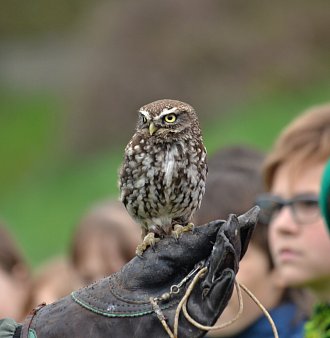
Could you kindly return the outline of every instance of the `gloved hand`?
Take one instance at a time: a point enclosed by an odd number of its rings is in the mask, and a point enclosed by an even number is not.
[[[200,323],[206,325],[213,325],[226,306],[232,294],[235,276],[238,270],[239,261],[245,253],[257,219],[259,208],[255,207],[242,216],[231,215],[227,221],[214,221],[202,226],[195,227],[193,231],[184,233],[177,239],[170,237],[162,239],[152,248],[147,249],[141,257],[136,257],[126,264],[121,271],[73,293],[72,295],[39,310],[32,321],[31,326],[35,331],[38,338],[51,337],[147,337],[169,337],[155,312],[165,317],[168,327],[173,331],[175,314],[178,304],[186,292],[194,277],[203,266],[208,269],[196,283],[187,301],[187,309],[190,316]],[[197,328],[187,320],[181,311],[178,323],[178,338],[202,337],[207,332]]]

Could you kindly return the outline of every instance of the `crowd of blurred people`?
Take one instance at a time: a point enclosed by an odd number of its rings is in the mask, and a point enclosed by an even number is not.
[[[281,338],[315,337],[330,337],[330,233],[325,219],[321,213],[319,203],[321,181],[327,162],[330,158],[330,105],[322,105],[304,112],[283,130],[268,155],[245,145],[222,149],[209,158],[209,174],[201,207],[194,217],[194,223],[200,225],[215,219],[226,219],[230,213],[241,214],[257,203],[261,207],[260,217],[246,254],[241,262],[237,280],[251,290],[270,313],[276,325]],[[22,321],[30,310],[42,302],[50,303],[68,294],[72,291],[117,271],[135,255],[135,250],[141,239],[140,227],[129,217],[122,204],[116,201],[105,201],[90,208],[77,225],[73,233],[67,257],[56,257],[32,272],[15,241],[4,224],[0,225],[0,318],[10,317],[18,321]],[[271,326],[255,304],[245,294],[243,298],[244,308],[241,317],[233,324],[221,330],[210,331],[207,336],[240,338],[261,337],[273,337]],[[229,321],[239,311],[235,293],[217,324]],[[326,197],[325,209],[330,210],[330,197]],[[326,174],[330,176],[330,165]]]
[[[117,271],[135,255],[135,250],[141,239],[140,227],[132,220],[120,202],[110,200],[101,202],[91,207],[77,224],[72,235],[71,242],[66,256],[54,257],[46,261],[33,271],[28,265],[7,226],[0,224],[0,318],[9,317],[21,322],[31,310],[43,302],[49,304],[69,294],[73,291],[111,274]]]

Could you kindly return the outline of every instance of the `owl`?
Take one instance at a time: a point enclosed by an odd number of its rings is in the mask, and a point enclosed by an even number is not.
[[[138,112],[136,131],[125,149],[124,161],[120,170],[120,197],[131,217],[141,225],[143,237],[150,233],[160,238],[171,234],[175,225],[184,227],[188,225],[195,211],[200,205],[205,189],[205,182],[207,174],[206,151],[203,141],[197,115],[193,107],[186,103],[169,99],[163,99],[148,104],[140,108]]]

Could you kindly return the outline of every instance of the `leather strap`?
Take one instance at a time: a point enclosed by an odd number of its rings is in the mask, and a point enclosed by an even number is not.
[[[30,313],[26,318],[24,321],[21,332],[20,338],[28,338],[29,334],[29,330],[33,319],[39,310],[45,306],[46,306],[46,303],[41,303],[43,304],[40,304],[30,312]]]

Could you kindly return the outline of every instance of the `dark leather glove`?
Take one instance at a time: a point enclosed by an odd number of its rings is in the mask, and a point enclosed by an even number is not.
[[[169,337],[155,312],[155,308],[150,301],[150,297],[157,305],[159,314],[166,318],[168,326],[173,330],[176,308],[187,290],[199,267],[207,267],[207,271],[203,277],[197,281],[187,302],[187,309],[192,318],[205,325],[213,325],[226,306],[232,293],[235,276],[238,270],[239,260],[243,257],[256,222],[259,208],[255,207],[239,218],[232,214],[226,222],[216,221],[197,227],[191,232],[184,233],[178,240],[171,237],[163,239],[152,248],[147,249],[142,257],[136,257],[126,264],[121,271],[99,281],[39,310],[32,320],[30,327],[35,330],[38,338],[63,337],[161,337]],[[200,337],[206,334],[206,331],[196,328],[180,313],[178,325],[178,337]],[[197,269],[191,276],[187,277],[195,269]]]

